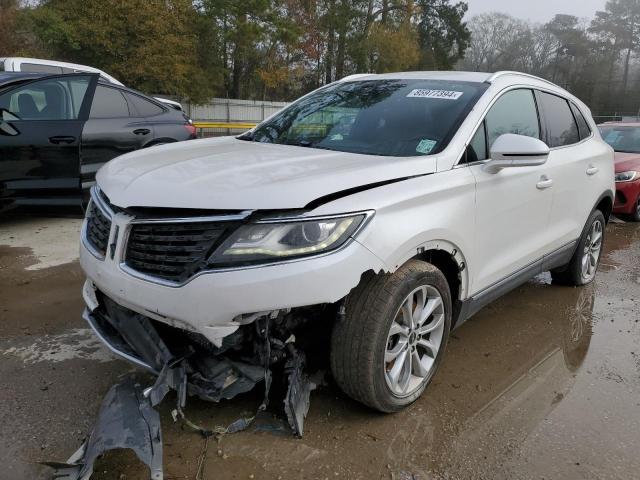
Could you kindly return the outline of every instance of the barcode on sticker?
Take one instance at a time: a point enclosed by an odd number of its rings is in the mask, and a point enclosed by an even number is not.
[[[456,100],[460,98],[463,94],[463,92],[453,91],[440,90],[424,89],[413,89],[406,97],[427,98],[445,99],[452,100]]]

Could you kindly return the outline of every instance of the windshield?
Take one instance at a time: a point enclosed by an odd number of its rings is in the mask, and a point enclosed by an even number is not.
[[[632,153],[640,153],[640,126],[600,126],[599,129],[604,140],[617,152]]]
[[[480,83],[433,80],[375,80],[333,84],[297,101],[240,138],[260,142],[294,145],[354,153],[394,156],[417,156],[437,153],[445,148],[461,123],[488,85]]]

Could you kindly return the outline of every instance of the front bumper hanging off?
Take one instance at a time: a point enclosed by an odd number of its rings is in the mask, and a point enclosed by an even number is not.
[[[225,338],[221,346],[215,346],[200,334],[179,329],[154,320],[121,306],[97,291],[97,306],[92,310],[86,309],[83,316],[99,337],[114,353],[156,374],[157,378],[153,386],[143,389],[138,382],[129,379],[112,387],[105,398],[94,428],[85,443],[66,463],[48,463],[56,469],[54,478],[62,480],[85,480],[90,478],[96,458],[107,451],[118,448],[133,450],[141,461],[149,466],[152,480],[162,480],[162,443],[159,414],[153,407],[159,404],[170,390],[177,391],[177,408],[173,411],[174,419],[180,417],[206,437],[221,430],[208,430],[189,423],[183,412],[187,396],[194,395],[209,401],[217,402],[251,390],[259,382],[265,381],[265,399],[259,410],[266,409],[271,379],[271,367],[277,364],[282,365],[288,389],[284,401],[284,411],[294,434],[302,437],[304,419],[308,411],[310,392],[317,386],[303,370],[305,366],[305,355],[297,350],[289,330],[289,326],[305,322],[286,314],[276,318],[262,317]],[[240,419],[224,429],[222,433],[233,433],[247,428],[253,419]]]

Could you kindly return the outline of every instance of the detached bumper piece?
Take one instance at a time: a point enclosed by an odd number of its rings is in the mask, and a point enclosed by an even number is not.
[[[305,357],[302,352],[298,352],[292,349],[292,355],[285,365],[285,373],[287,376],[288,387],[286,396],[284,400],[284,407],[288,422],[292,430],[297,437],[301,438],[303,434],[303,424],[310,406],[310,395],[311,391],[317,388],[317,382],[311,380],[309,376],[303,372],[305,365]]]
[[[53,478],[57,480],[86,480],[91,477],[95,460],[107,451],[117,449],[132,449],[139,459],[149,467],[151,480],[163,480],[161,426],[159,414],[144,396],[140,386],[130,379],[111,388],[104,399],[95,426],[88,439],[72,457],[65,464],[46,463],[55,469]]]
[[[177,392],[177,407],[172,413],[174,420],[181,419],[189,426],[204,436],[229,434],[244,430],[251,425],[255,417],[239,419],[228,426],[209,430],[189,421],[183,412],[187,396],[195,395],[205,400],[216,402],[222,399],[230,399],[253,388],[259,382],[265,382],[265,397],[257,412],[267,409],[272,376],[271,367],[277,364],[281,366],[287,383],[287,392],[284,401],[284,410],[293,433],[300,438],[303,433],[303,423],[308,411],[310,393],[319,382],[311,380],[304,370],[306,362],[305,355],[294,346],[294,330],[307,324],[308,318],[287,313],[279,316],[259,318],[224,339],[221,347],[217,347],[200,334],[172,327],[122,307],[97,291],[98,307],[93,312],[85,311],[84,316],[99,337],[115,353],[155,373],[157,378],[153,386],[143,390],[134,380],[128,380],[112,387],[105,398],[96,424],[88,439],[66,463],[46,463],[55,469],[54,480],[86,480],[90,478],[96,458],[107,451],[120,448],[133,450],[141,461],[149,466],[152,480],[162,480],[162,443],[159,413],[154,409],[171,389]]]

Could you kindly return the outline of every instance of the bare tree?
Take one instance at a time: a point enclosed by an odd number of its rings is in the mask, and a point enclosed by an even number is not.
[[[492,12],[475,16],[469,21],[468,26],[471,31],[471,43],[462,62],[463,68],[474,71],[492,71],[501,69],[506,65],[512,65],[514,58],[518,58],[520,54],[516,49],[522,38],[528,31],[528,24],[504,13]]]

